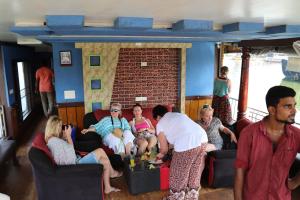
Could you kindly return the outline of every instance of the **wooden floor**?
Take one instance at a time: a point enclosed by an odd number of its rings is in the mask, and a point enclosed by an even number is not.
[[[11,200],[37,200],[37,196],[34,182],[31,169],[30,163],[28,159],[27,153],[30,147],[32,135],[29,134],[34,133],[38,131],[43,131],[47,119],[41,119],[39,122],[35,123],[35,128],[28,130],[28,136],[20,147],[17,152],[17,157],[20,163],[20,166],[14,166],[11,161],[1,167],[0,176],[0,193],[8,194],[11,198]],[[167,191],[157,192],[153,192],[137,195],[132,195],[128,192],[124,177],[112,180],[112,185],[121,189],[121,192],[112,193],[104,197],[107,200],[158,200],[167,194]],[[215,189],[203,187],[200,192],[200,196],[201,200],[233,200],[233,194],[232,189],[228,188],[223,188]],[[300,200],[300,191],[299,187],[297,191],[293,192],[293,200]]]

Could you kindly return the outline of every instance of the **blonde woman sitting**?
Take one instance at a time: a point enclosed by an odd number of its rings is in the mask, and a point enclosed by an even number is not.
[[[200,111],[200,121],[196,122],[206,131],[208,139],[208,143],[209,143],[206,148],[206,152],[223,149],[222,148],[223,144],[223,140],[221,136],[219,131],[221,131],[230,136],[231,140],[231,142],[233,142],[237,143],[237,140],[235,135],[230,129],[226,128],[218,118],[214,117],[213,116],[214,109],[209,105],[205,104]]]
[[[71,126],[67,126],[64,131],[62,128],[62,120],[57,116],[51,116],[48,120],[46,125],[45,134],[45,140],[48,146],[57,165],[85,164],[97,163],[102,164],[104,169],[103,174],[104,185],[105,189],[104,192],[107,194],[111,192],[121,191],[117,188],[115,188],[110,185],[110,178],[118,177],[122,175],[122,172],[119,172],[113,169],[109,160],[105,152],[100,148],[97,149],[83,157],[77,157],[73,146],[73,142],[71,138],[71,133],[72,129]]]
[[[157,139],[155,135],[155,129],[152,124],[150,120],[142,116],[142,106],[139,104],[137,104],[133,106],[133,112],[134,116],[133,120],[128,123],[131,125],[132,130],[136,137],[135,142],[138,146],[138,154],[141,155],[146,151],[151,152],[152,148],[157,144]]]

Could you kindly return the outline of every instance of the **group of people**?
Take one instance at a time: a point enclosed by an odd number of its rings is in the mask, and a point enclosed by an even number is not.
[[[186,115],[181,113],[169,112],[165,106],[159,105],[155,106],[152,111],[153,118],[158,122],[155,129],[149,119],[142,117],[142,107],[138,104],[133,107],[134,118],[129,122],[121,116],[121,104],[113,103],[110,108],[110,116],[105,117],[97,123],[81,131],[85,134],[90,131],[95,131],[102,136],[104,144],[113,149],[115,153],[123,153],[129,155],[133,145],[138,145],[138,155],[151,150],[159,142],[159,151],[156,159],[161,159],[166,155],[170,148],[174,149],[170,169],[170,191],[166,199],[173,200],[198,199],[199,195],[201,174],[204,168],[205,152],[222,149],[223,142],[219,132],[221,131],[230,136],[231,140],[236,143],[237,139],[232,131],[224,126],[220,119],[213,117],[214,109],[208,105],[204,105],[200,112],[201,120],[196,122],[191,119]],[[234,194],[236,200],[245,199],[290,199],[290,191],[300,185],[300,175],[288,180],[288,171],[295,158],[296,154],[300,152],[300,130],[290,124],[294,123],[296,110],[295,93],[293,89],[283,86],[275,86],[270,89],[265,97],[269,115],[259,122],[254,123],[243,130],[239,137],[236,164],[236,172]],[[48,119],[46,129],[45,138],[57,164],[101,163],[104,167],[104,179],[105,193],[120,190],[110,185],[110,178],[120,176],[123,174],[113,169],[103,149],[98,149],[81,158],[76,156],[70,135],[71,131],[70,127],[62,130],[62,122],[57,116],[53,116]]]

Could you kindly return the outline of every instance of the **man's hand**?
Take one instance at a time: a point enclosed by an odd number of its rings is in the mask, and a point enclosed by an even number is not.
[[[158,153],[156,157],[157,160],[161,160],[164,156],[164,154],[160,153]]]

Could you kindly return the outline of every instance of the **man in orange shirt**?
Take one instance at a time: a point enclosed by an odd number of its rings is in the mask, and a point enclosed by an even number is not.
[[[53,86],[52,82],[54,79],[54,75],[53,71],[46,66],[41,66],[36,72],[36,78],[35,89],[36,93],[40,93],[42,103],[44,114],[47,118],[52,114],[54,106],[54,99]]]

